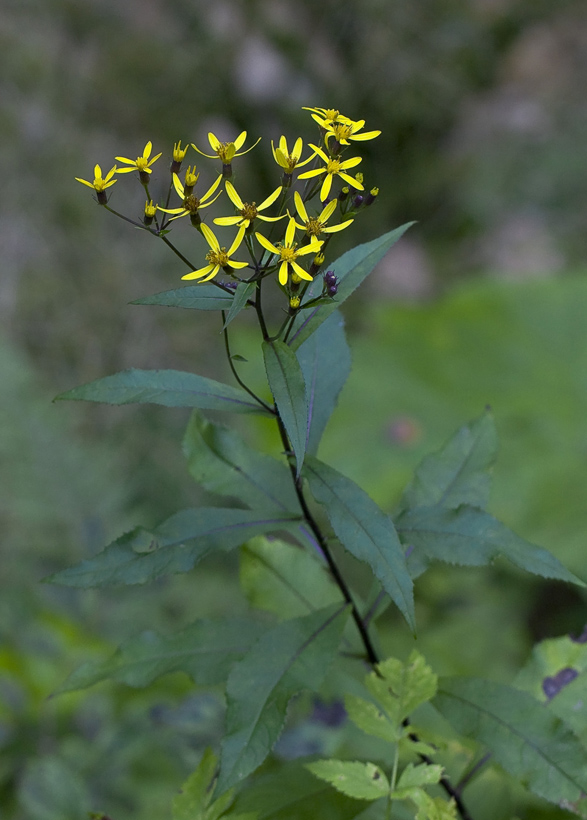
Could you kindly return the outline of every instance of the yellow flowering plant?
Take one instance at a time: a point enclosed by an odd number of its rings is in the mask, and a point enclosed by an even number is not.
[[[477,816],[471,782],[489,768],[504,767],[537,795],[553,803],[578,806],[587,790],[587,751],[546,702],[519,688],[463,677],[440,680],[416,647],[406,659],[383,658],[377,626],[404,621],[403,647],[417,634],[414,583],[433,562],[480,566],[501,555],[524,570],[569,583],[583,584],[547,552],[517,537],[487,512],[489,476],[495,455],[496,433],[489,411],[467,425],[419,467],[392,518],[354,482],[317,457],[321,438],[351,369],[340,308],[409,226],[405,224],[330,260],[339,233],[351,234],[380,194],[355,170],[362,158],[345,152],[381,135],[334,109],[308,108],[319,136],[312,142],[282,137],[270,146],[277,176],[257,206],[236,183],[239,165],[260,140],[245,150],[246,130],[226,143],[210,132],[211,155],[191,146],[212,163],[197,172],[194,164],[179,176],[189,149],[176,142],[161,184],[151,141],[135,161],[120,156],[105,178],[96,164],[93,182],[75,178],[94,191],[101,208],[163,241],[181,265],[176,278],[196,282],[140,299],[136,303],[218,312],[228,363],[236,384],[227,384],[186,371],[129,369],[70,390],[58,398],[115,404],[144,403],[193,408],[183,444],[192,476],[218,503],[180,511],[150,530],[140,527],[120,537],[91,559],[53,575],[50,581],[77,587],[142,584],[172,573],[189,573],[211,553],[240,550],[240,581],[251,610],[240,618],[201,619],[174,636],[140,636],[125,643],[111,660],[83,664],[62,687],[62,692],[91,685],[107,677],[142,687],[169,672],[185,671],[199,687],[220,687],[226,698],[226,725],[220,748],[207,751],[173,803],[173,820],[342,817],[474,820]],[[244,309],[255,315],[267,383],[262,391],[248,384],[233,348],[232,323]],[[255,451],[233,430],[206,417],[204,411],[262,415],[274,422],[281,443],[276,457]],[[137,220],[113,208],[118,175],[137,171],[144,218]],[[304,767],[280,751],[281,732],[296,734],[295,720],[316,738]],[[317,731],[316,711],[328,696],[338,705],[335,732]],[[193,229],[193,250],[181,252],[173,240],[175,232]],[[276,314],[266,309],[269,288],[279,297]],[[365,566],[360,574],[345,554]]]

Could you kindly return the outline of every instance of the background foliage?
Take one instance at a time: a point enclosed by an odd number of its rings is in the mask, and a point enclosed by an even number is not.
[[[174,791],[221,729],[222,707],[212,694],[192,691],[183,677],[165,679],[141,692],[110,684],[48,700],[48,696],[81,661],[108,657],[115,642],[144,629],[163,629],[209,614],[238,615],[243,608],[233,559],[203,564],[197,574],[125,591],[81,592],[39,586],[40,578],[92,553],[139,519],[148,527],[195,499],[179,451],[187,414],[180,410],[52,406],[55,393],[125,367],[187,367],[217,378],[222,368],[219,330],[212,317],[126,306],[131,299],[179,285],[179,270],[156,243],[105,218],[72,181],[117,154],[135,156],[149,137],[160,151],[178,136],[200,142],[207,130],[278,134],[302,129],[301,105],[338,105],[384,133],[364,154],[381,192],[365,241],[408,219],[419,219],[347,313],[354,369],[320,453],[391,511],[419,459],[490,403],[502,441],[490,510],[521,534],[548,548],[584,578],[586,410],[585,245],[586,190],[584,3],[484,0],[466,4],[431,0],[409,5],[367,0],[359,5],[301,0],[94,2],[87,0],[8,1],[0,13],[3,62],[0,163],[2,168],[0,312],[4,331],[0,352],[3,389],[0,480],[2,488],[0,610],[0,802],[9,819],[64,820],[99,804],[114,817],[165,816]],[[536,581],[498,563],[490,572],[438,569],[426,577],[417,602],[422,651],[441,674],[471,674],[509,683],[536,639],[583,629],[585,597],[567,587]],[[336,729],[319,720],[284,737],[280,753],[290,756],[319,732],[334,749]],[[386,647],[408,654],[410,635],[390,616]],[[250,178],[269,179],[261,152],[250,153]],[[255,427],[256,444],[273,444],[263,420]],[[246,357],[251,345],[245,318],[238,350]],[[443,292],[442,300],[403,304],[404,297],[429,299]]]

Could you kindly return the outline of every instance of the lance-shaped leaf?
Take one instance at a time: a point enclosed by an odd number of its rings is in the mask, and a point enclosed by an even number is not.
[[[248,541],[242,548],[240,554],[240,576],[241,588],[252,606],[275,613],[282,619],[300,616],[341,600],[341,594],[328,571],[324,562],[319,560],[317,554],[279,539],[270,539],[260,536]]]
[[[55,694],[86,688],[106,679],[112,679],[133,687],[145,687],[164,674],[181,671],[187,673],[197,685],[206,686],[224,682],[234,662],[240,659],[265,630],[264,626],[246,619],[241,618],[216,621],[205,619],[197,621],[174,635],[165,636],[153,631],[147,631],[124,642],[111,657],[104,661],[88,661],[73,672],[59,688]]]
[[[193,286],[188,286],[155,294],[135,300],[130,304],[137,305],[156,305],[203,310],[225,310],[229,309],[234,299],[234,295],[210,284],[202,284]]]
[[[337,651],[349,610],[335,605],[303,617],[284,621],[261,637],[245,657],[233,667],[227,682],[227,703],[226,734],[222,744],[221,767],[217,789],[221,793],[253,772],[266,758],[281,732],[289,699],[303,689],[315,690],[320,686]]]
[[[83,400],[118,405],[134,403],[152,403],[172,407],[187,407],[243,413],[256,413],[267,414],[266,410],[243,390],[195,374],[172,370],[149,370],[131,369],[108,376],[78,387],[57,396],[55,400]]]
[[[257,286],[255,282],[240,282],[237,286],[233,300],[225,320],[223,328],[226,328],[238,314],[241,310],[245,308],[249,299],[254,292]]]
[[[401,508],[427,507],[437,505],[452,508],[465,504],[485,509],[488,503],[491,483],[491,469],[495,460],[497,447],[497,439],[494,421],[490,411],[486,411],[483,415],[469,424],[464,426],[437,451],[425,457],[417,469],[412,481],[404,493],[401,504]]]
[[[234,794],[233,790],[226,792],[218,799],[214,799],[215,793],[215,780],[218,762],[216,755],[210,749],[206,749],[198,767],[182,785],[180,793],[173,798],[173,820],[218,820],[222,817],[228,820],[256,820],[257,814],[252,812],[244,814],[227,813],[234,801]]]
[[[471,678],[450,678],[441,680],[434,704],[455,729],[467,737],[475,739],[491,750],[496,761],[510,774],[517,778],[537,795],[554,803],[575,802],[587,791],[587,752],[568,727],[529,694],[502,684]]]
[[[344,320],[340,312],[335,312],[297,349],[297,358],[300,363],[305,382],[309,409],[306,448],[309,453],[315,454],[327,423],[335,407],[339,394],[349,375],[351,367],[351,358],[344,331]]]
[[[297,528],[299,519],[287,513],[264,514],[257,511],[227,508],[193,508],[178,512],[151,531],[138,528],[116,540],[93,558],[48,577],[49,582],[84,588],[99,587],[111,584],[142,584],[165,575],[189,571],[200,560],[210,552],[238,547],[253,536],[277,530]]]
[[[308,425],[308,404],[304,379],[300,365],[293,351],[281,341],[263,342],[263,353],[268,381],[280,416],[292,446],[296,459],[298,476],[301,470],[304,458]]]
[[[312,456],[307,456],[304,474],[308,480],[312,494],[325,508],[336,536],[344,547],[358,559],[367,563],[371,568],[384,589],[396,604],[406,619],[411,629],[415,632],[415,619],[412,581],[407,569],[404,554],[397,534],[391,520],[359,486],[332,468]]]
[[[290,470],[286,464],[249,447],[235,431],[225,426],[210,421],[195,410],[190,419],[183,441],[183,450],[187,459],[189,471],[198,484],[213,493],[237,498],[243,503],[253,508],[299,511],[299,505],[294,489]]]
[[[340,792],[352,798],[364,800],[375,800],[385,796],[389,793],[390,785],[385,773],[375,764],[356,761],[330,760],[320,760],[306,765],[307,769],[317,777],[329,783]]]
[[[295,350],[346,300],[371,272],[388,251],[401,237],[406,230],[415,223],[410,222],[367,243],[358,246],[348,251],[328,266],[338,278],[339,282],[337,294],[330,304],[322,305],[298,311],[288,343]],[[322,277],[316,277],[306,290],[305,301],[320,297],[322,290]]]
[[[573,583],[584,586],[583,582],[571,573],[549,552],[526,541],[489,514],[475,507],[463,506],[455,510],[437,506],[416,508],[402,513],[396,520],[397,531],[403,543],[414,548],[407,565],[415,567],[413,574],[417,574],[429,559],[467,566],[481,566],[489,563],[501,555],[517,566],[535,575]]]

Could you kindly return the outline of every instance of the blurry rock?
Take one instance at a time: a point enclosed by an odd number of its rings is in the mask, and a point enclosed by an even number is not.
[[[557,273],[564,267],[565,261],[563,254],[557,248],[545,218],[540,213],[524,212],[516,212],[505,215],[504,219],[478,241],[475,262],[493,274],[518,278],[524,278]]]

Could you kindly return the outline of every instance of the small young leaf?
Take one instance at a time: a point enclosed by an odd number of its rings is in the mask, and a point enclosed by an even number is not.
[[[409,763],[403,771],[397,783],[397,790],[408,788],[419,787],[438,783],[442,777],[443,771],[443,767],[439,765],[422,763],[417,765]],[[396,796],[394,792],[392,796]]]
[[[98,587],[114,584],[142,584],[165,575],[189,571],[200,560],[210,552],[238,547],[253,536],[282,529],[298,529],[299,519],[287,513],[264,514],[257,511],[239,509],[195,508],[178,512],[150,532],[139,528],[122,536],[93,558],[50,576],[48,582],[83,588]]]
[[[183,442],[183,450],[188,462],[189,471],[198,484],[213,493],[237,498],[252,508],[287,510],[299,511],[299,504],[294,490],[290,471],[286,464],[247,446],[235,430],[208,420],[195,410],[188,424]]]
[[[463,427],[436,452],[425,457],[416,471],[413,480],[404,493],[401,504],[402,509],[433,506],[437,505],[452,508],[465,504],[485,509],[488,503],[491,480],[491,469],[495,460],[497,447],[497,439],[494,421],[490,411],[486,411],[481,417]]]
[[[401,730],[396,721],[392,721],[383,709],[378,708],[376,704],[351,694],[347,694],[344,699],[345,707],[349,717],[362,731],[391,743],[396,742],[401,737]]]
[[[299,617],[341,600],[340,591],[333,581],[325,566],[314,553],[278,539],[270,539],[261,536],[248,540],[240,552],[240,578],[243,591],[252,606],[275,613],[281,618]]]
[[[447,801],[442,797],[432,798],[421,786],[403,790],[404,795],[403,799],[409,799],[416,805],[417,809],[415,820],[457,820],[457,812],[454,800]]]
[[[206,811],[210,803],[213,792],[212,785],[216,772],[218,760],[210,748],[206,750],[198,766],[181,787],[180,793],[173,798],[173,820],[204,820]]]
[[[312,456],[307,456],[304,473],[314,498],[325,507],[335,534],[344,547],[359,560],[367,562],[385,590],[397,605],[411,628],[415,633],[415,619],[412,581],[407,570],[403,551],[391,520],[359,486],[335,470]]]
[[[583,582],[571,573],[552,555],[546,550],[531,544],[515,534],[489,514],[475,507],[462,506],[455,510],[435,506],[415,508],[402,513],[396,520],[397,531],[403,543],[415,548],[408,562],[430,559],[467,566],[479,566],[487,564],[501,554],[515,565],[529,572],[543,577],[556,579],[585,586]]]
[[[529,694],[505,685],[473,678],[451,678],[441,680],[434,705],[456,730],[490,748],[496,761],[509,773],[518,779],[538,796],[557,804],[562,801],[575,802],[587,791],[587,752],[567,726]]]
[[[413,650],[406,664],[394,658],[389,658],[377,665],[377,671],[369,674],[366,679],[366,685],[370,692],[395,726],[399,728],[403,720],[418,706],[432,699],[436,693],[437,687],[437,677],[426,663],[424,658],[417,650]]]
[[[308,422],[308,404],[304,379],[299,363],[294,352],[281,341],[263,342],[263,353],[268,381],[279,413],[296,457],[297,471],[299,476],[304,459]]]
[[[222,743],[221,768],[217,792],[221,793],[250,774],[264,761],[280,734],[290,698],[302,689],[316,690],[322,682],[337,652],[343,630],[349,613],[348,608],[335,605],[303,617],[285,621],[263,635],[243,659],[233,666],[227,682],[227,703],[226,734]]]
[[[172,370],[145,370],[131,369],[108,376],[78,387],[57,396],[55,400],[83,400],[118,405],[134,403],[151,403],[172,407],[195,407],[206,409],[242,413],[258,413],[268,415],[267,411],[243,390],[195,374]]]
[[[131,304],[136,305],[155,305],[204,310],[226,310],[230,308],[234,297],[232,293],[226,292],[211,283],[192,286],[188,286],[160,293],[134,300]]]
[[[329,266],[339,279],[339,284],[336,299],[329,304],[316,307],[307,311],[300,311],[294,323],[288,344],[295,350],[346,300],[371,272],[388,251],[401,237],[406,230],[415,223],[410,222],[371,241],[349,250]],[[305,300],[308,301],[319,296],[322,291],[322,278],[317,276],[307,289]]]
[[[387,795],[390,787],[389,782],[385,774],[379,767],[372,763],[366,763],[355,761],[329,760],[322,760],[306,764],[306,768],[319,778],[329,783],[340,792],[355,799],[370,800],[375,800]]]
[[[246,307],[248,299],[254,292],[256,288],[256,282],[240,282],[237,286],[233,300],[224,323],[223,329],[227,327],[242,309]]]
[[[123,643],[113,656],[105,661],[88,661],[73,672],[59,688],[55,694],[86,688],[106,679],[112,679],[133,687],[145,687],[164,674],[181,671],[189,675],[197,685],[205,686],[223,682],[235,661],[240,659],[265,630],[260,624],[242,618],[219,621],[199,620],[174,635],[164,636],[152,631],[146,632]]]
[[[301,367],[305,382],[309,408],[306,448],[309,453],[315,454],[327,423],[336,405],[339,394],[349,375],[351,367],[351,358],[344,331],[344,321],[340,312],[334,312],[297,351],[297,357]]]

